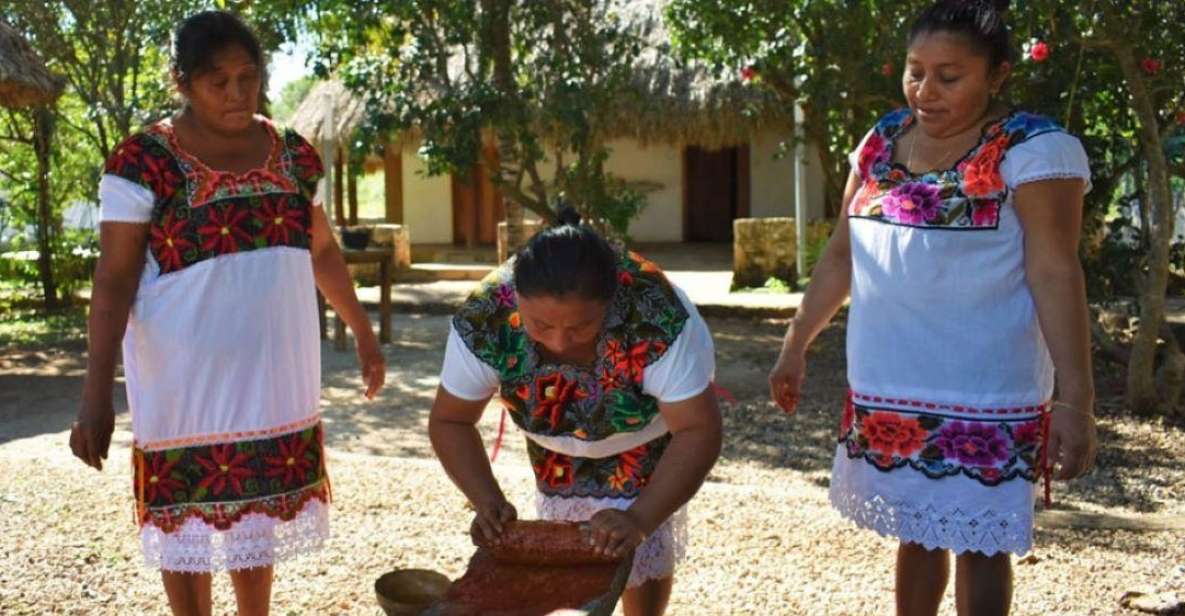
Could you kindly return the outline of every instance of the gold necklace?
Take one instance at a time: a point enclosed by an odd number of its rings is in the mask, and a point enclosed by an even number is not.
[[[906,168],[912,173],[914,173],[913,157],[916,144],[921,136],[919,132],[911,142],[907,158]],[[943,170],[943,164],[956,150],[958,146],[956,141],[956,145],[951,147],[945,151],[940,159],[939,159],[931,166],[933,170]],[[990,108],[982,114],[972,126],[955,136],[960,137],[972,129],[977,127],[982,128],[983,122],[983,118],[987,116],[990,111]]]

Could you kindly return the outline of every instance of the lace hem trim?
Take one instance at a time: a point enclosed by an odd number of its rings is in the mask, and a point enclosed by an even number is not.
[[[220,530],[198,518],[190,518],[175,531],[168,533],[154,526],[145,526],[140,531],[141,548],[146,566],[162,570],[191,573],[206,573],[269,566],[320,549],[329,537],[328,505],[318,500],[311,500],[291,520],[283,521],[257,513],[245,515],[232,529]]]
[[[881,536],[921,545],[928,549],[949,549],[956,553],[977,552],[990,556],[1000,553],[1023,555],[1032,548],[1032,515],[986,508],[976,512],[956,507],[941,509],[931,506],[919,507],[903,501],[892,502],[879,495],[868,496],[852,493],[834,485],[830,492],[830,502],[839,513],[859,527],[877,532]]]

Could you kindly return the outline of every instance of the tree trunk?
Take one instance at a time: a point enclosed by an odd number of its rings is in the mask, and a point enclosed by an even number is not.
[[[52,260],[54,229],[51,202],[49,173],[53,130],[53,112],[47,107],[39,107],[34,112],[34,145],[37,161],[37,219],[38,267],[46,310],[52,310],[58,308],[58,295]]]
[[[486,42],[483,46],[491,55],[494,83],[501,100],[499,105],[504,112],[516,95],[511,61],[510,20],[510,2],[506,0],[481,0],[481,7],[483,12]],[[523,225],[524,205],[512,194],[504,193],[507,234],[506,254],[514,254],[525,242]],[[502,130],[497,136],[498,153],[500,161],[514,161],[522,157],[515,156],[515,141],[510,131]],[[488,172],[501,181],[501,168],[491,166]],[[520,165],[527,162],[519,160]]]
[[[1147,163],[1148,181],[1147,200],[1148,226],[1145,230],[1150,245],[1148,257],[1148,274],[1143,283],[1140,296],[1140,324],[1134,341],[1128,369],[1126,398],[1133,411],[1142,414],[1155,414],[1159,405],[1155,374],[1158,342],[1165,315],[1165,302],[1169,269],[1170,249],[1174,221],[1167,161],[1165,156],[1152,95],[1144,80],[1133,49],[1127,45],[1118,45],[1113,49],[1125,77],[1139,125],[1140,145]]]

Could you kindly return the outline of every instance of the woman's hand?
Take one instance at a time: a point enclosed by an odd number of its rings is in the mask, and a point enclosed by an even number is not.
[[[365,397],[372,400],[385,383],[386,366],[385,360],[378,342],[373,333],[368,328],[361,332],[355,332],[356,346],[356,352],[363,381],[366,385]]]
[[[504,499],[490,504],[477,507],[477,512],[471,526],[470,533],[474,544],[479,546],[492,544],[497,541],[506,528],[506,524],[517,519],[517,512],[513,505]]]
[[[801,395],[801,390],[805,375],[806,365],[805,353],[798,352],[783,348],[776,364],[769,375],[770,395],[773,402],[789,415],[793,415],[796,411]]]
[[[1090,470],[1093,465],[1097,450],[1097,433],[1095,419],[1092,413],[1075,407],[1063,404],[1055,404],[1051,411],[1050,432],[1047,444],[1049,470],[1054,471],[1053,478],[1060,480],[1070,480],[1081,476]]]
[[[598,512],[590,520],[585,528],[590,544],[597,554],[620,558],[624,557],[641,544],[645,539],[645,534],[637,520],[627,511],[611,509],[606,509]]]
[[[70,446],[73,454],[89,466],[102,471],[102,461],[107,458],[114,426],[114,410],[110,400],[96,403],[84,400],[78,414],[77,420],[73,423],[70,438]]]

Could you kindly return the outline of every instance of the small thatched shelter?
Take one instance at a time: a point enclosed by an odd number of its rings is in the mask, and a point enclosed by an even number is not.
[[[289,125],[316,146],[320,151],[327,168],[332,170],[325,184],[332,183],[332,190],[323,190],[323,196],[334,212],[337,225],[358,223],[358,212],[356,174],[350,171],[343,162],[348,151],[348,143],[357,128],[365,118],[365,103],[337,80],[320,81],[312,88],[294,112]],[[345,204],[346,199],[349,203],[348,216]]]
[[[663,12],[669,0],[610,0],[616,17],[643,40],[643,48],[632,69],[632,84],[591,127],[612,150],[605,169],[636,186],[648,186],[648,205],[630,231],[636,240],[649,241],[724,241],[731,237],[732,219],[754,216],[792,216],[796,198],[793,177],[802,170],[791,159],[779,157],[780,144],[794,132],[794,109],[765,89],[745,81],[739,73],[717,74],[706,63],[677,59]],[[420,137],[416,126],[402,133],[390,135],[384,154],[387,221],[409,225],[415,243],[484,245],[494,241],[496,222],[502,218],[501,197],[479,168],[461,177],[427,177],[422,160],[416,154]],[[294,115],[292,125],[309,139],[342,145],[368,112],[364,99],[335,82],[324,82],[313,89]],[[458,50],[447,62],[451,80],[465,80],[477,55]],[[432,97],[433,87],[424,87],[420,94]],[[544,181],[549,181],[551,170],[544,168]],[[821,192],[808,201],[822,201]]]
[[[40,58],[25,39],[13,28],[0,20],[0,107],[29,107],[47,104],[58,98],[62,92],[64,85],[63,80],[51,75]]]

